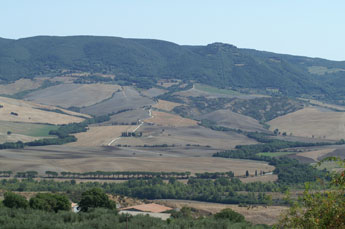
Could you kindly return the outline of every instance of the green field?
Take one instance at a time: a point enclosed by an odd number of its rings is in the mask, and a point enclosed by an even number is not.
[[[295,154],[297,152],[267,152],[263,153],[259,153],[256,155],[260,156],[264,156],[275,157],[283,156],[291,154]]]
[[[6,133],[9,131],[13,133],[14,134],[18,134],[25,135],[33,137],[45,137],[49,136],[49,131],[51,130],[55,130],[59,127],[58,126],[42,124],[24,123],[10,122],[4,121],[0,121],[0,133]]]
[[[202,84],[194,84],[195,88],[195,89],[210,93],[224,94],[229,95],[240,95],[240,93],[229,89],[222,89],[206,85]]]

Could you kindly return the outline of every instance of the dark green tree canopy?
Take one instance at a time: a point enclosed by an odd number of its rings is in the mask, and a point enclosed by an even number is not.
[[[69,211],[71,209],[71,205],[69,200],[67,196],[60,194],[44,193],[40,193],[35,196],[36,197],[31,198],[29,203],[31,208],[36,209],[47,211],[52,211],[57,212],[61,210]]]
[[[89,210],[91,208],[97,208],[102,207],[100,208],[116,209],[116,205],[114,201],[110,200],[109,199],[109,198],[103,190],[99,188],[93,188],[89,190],[88,190],[83,193],[82,194],[81,201],[79,202],[79,206],[80,210],[85,212]]]
[[[245,220],[244,216],[239,213],[236,212],[229,208],[227,208],[220,211],[220,212],[215,214],[214,217],[217,219],[228,219],[233,222],[244,222]]]
[[[8,207],[9,208],[22,208],[26,209],[29,205],[29,204],[25,197],[22,196],[18,194],[16,194],[12,192],[8,192],[4,194],[4,198],[3,202],[4,206]]]

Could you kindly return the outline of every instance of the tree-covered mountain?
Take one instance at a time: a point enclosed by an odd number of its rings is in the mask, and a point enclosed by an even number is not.
[[[127,39],[115,37],[78,36],[64,37],[40,36],[15,40],[0,38],[0,80],[8,82],[21,78],[31,78],[41,75],[56,75],[65,70],[115,74],[117,78],[121,80],[146,84],[162,78],[169,78],[191,80],[219,87],[250,88],[265,90],[269,88],[291,96],[312,95],[317,98],[331,100],[344,100],[345,84],[345,62],[331,61],[322,59],[288,55],[245,49],[240,49],[232,45],[220,43],[215,43],[204,46],[183,46],[164,41],[145,39]]]

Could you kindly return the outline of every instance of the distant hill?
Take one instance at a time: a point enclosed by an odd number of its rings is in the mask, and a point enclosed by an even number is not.
[[[98,73],[112,73],[116,75],[116,79],[129,82],[134,82],[144,87],[148,87],[154,84],[158,79],[165,78],[191,80],[219,87],[250,88],[261,90],[268,90],[290,96],[300,96],[305,95],[319,99],[338,101],[345,100],[345,62],[331,61],[322,59],[288,55],[245,49],[240,49],[232,45],[220,43],[215,43],[204,46],[181,46],[170,42],[146,39],[127,39],[115,37],[78,36],[64,37],[40,36],[15,40],[0,38],[0,80],[9,82],[22,78],[32,78],[39,75],[45,75],[49,76],[58,75],[63,71],[84,71]]]

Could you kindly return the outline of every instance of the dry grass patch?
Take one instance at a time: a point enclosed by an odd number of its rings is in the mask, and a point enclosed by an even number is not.
[[[54,109],[60,109],[58,108],[49,106],[45,106],[36,104],[30,102],[2,97],[0,97],[0,103],[3,107],[0,110],[0,120],[2,121],[21,122],[38,123],[61,124],[65,124],[73,122],[80,122],[84,120],[83,118],[73,116],[64,114],[37,109],[35,108]],[[71,112],[70,113],[78,114],[80,113]]]
[[[194,120],[181,117],[181,116],[176,115],[158,111],[152,111],[152,118],[151,118],[144,120],[144,122],[149,123],[150,123],[162,126],[178,127],[189,126],[193,126],[197,125],[198,122]]]
[[[158,100],[158,103],[154,105],[153,106],[153,107],[161,110],[170,111],[174,109],[176,107],[181,105],[183,104],[168,101],[164,100]]]
[[[274,119],[268,123],[271,126],[270,129],[273,130],[277,128],[281,133],[285,132],[289,135],[291,133],[295,136],[307,137],[312,138],[323,139],[327,139],[338,140],[344,138],[345,134],[345,112],[335,112],[324,109],[324,110],[313,107],[309,107]]]

